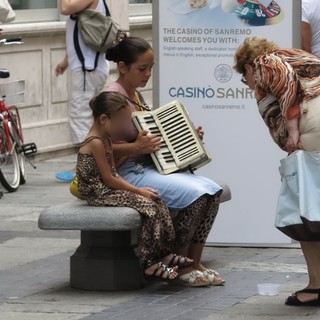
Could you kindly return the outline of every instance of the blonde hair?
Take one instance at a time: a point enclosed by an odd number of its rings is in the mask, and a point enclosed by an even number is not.
[[[235,54],[235,63],[234,68],[237,72],[242,74],[245,73],[245,64],[252,64],[257,57],[264,54],[268,51],[271,51],[279,49],[279,46],[275,43],[264,38],[255,36],[253,37],[247,37],[244,41],[238,48]]]

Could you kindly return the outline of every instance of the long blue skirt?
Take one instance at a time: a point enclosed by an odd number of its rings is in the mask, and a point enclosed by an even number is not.
[[[203,195],[206,194],[213,195],[222,189],[220,186],[210,179],[187,172],[181,172],[164,175],[160,174],[156,168],[152,163],[148,163],[144,164],[132,162],[126,162],[117,169],[118,174],[132,184],[138,187],[149,187],[157,190],[166,203],[170,210],[177,210],[185,208]]]

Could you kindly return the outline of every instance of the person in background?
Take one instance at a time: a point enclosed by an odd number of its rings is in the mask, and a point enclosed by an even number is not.
[[[96,206],[117,206],[134,208],[142,215],[142,225],[140,239],[136,251],[137,256],[143,260],[145,278],[152,280],[173,280],[178,276],[177,270],[180,265],[188,266],[194,262],[190,259],[171,254],[175,233],[170,213],[165,203],[154,189],[147,187],[136,187],[118,175],[115,166],[111,140],[114,135],[121,134],[131,120],[131,110],[126,99],[122,95],[112,92],[103,92],[91,99],[90,106],[93,113],[94,123],[84,140],[79,146],[77,166],[76,168],[78,181],[79,191],[86,199],[89,205]]]
[[[319,57],[320,57],[320,0],[302,0],[302,11],[301,34],[301,41],[302,49]]]
[[[289,153],[301,148],[306,151],[320,151],[320,59],[300,49],[281,49],[274,43],[264,38],[256,37],[248,37],[235,53],[235,70],[242,75],[242,82],[255,91],[259,111],[275,143],[283,150]],[[320,306],[320,242],[310,242],[300,241],[301,246],[308,268],[309,282],[306,288],[296,292],[286,300],[286,305],[297,306]]]
[[[176,235],[174,252],[184,257],[188,257],[194,261],[194,265],[179,270],[179,275],[175,281],[183,286],[195,286],[222,285],[225,281],[215,270],[207,268],[201,263],[201,259],[205,243],[217,215],[219,207],[222,188],[214,182],[206,178],[187,172],[181,172],[164,175],[160,174],[153,163],[150,154],[160,149],[160,138],[145,131],[139,133],[131,121],[124,132],[113,140],[113,147],[118,166],[117,171],[125,180],[138,187],[151,187],[158,190],[170,210],[177,212],[177,216],[174,220],[175,231]],[[118,79],[107,87],[107,91],[117,92],[125,96],[130,107],[131,112],[149,109],[142,96],[137,89],[145,86],[150,78],[154,62],[154,53],[149,43],[144,39],[137,37],[127,37],[123,33],[117,40],[115,45],[106,52],[107,59],[117,63],[119,74]],[[202,128],[198,127],[198,136],[203,137]]]
[[[83,71],[81,63],[76,52],[73,38],[75,25],[75,21],[70,16],[66,23],[66,45],[67,53],[63,60],[56,66],[55,71],[56,76],[62,75],[69,66],[70,72],[69,95],[69,122],[71,133],[71,141],[75,147],[82,142],[89,130],[93,122],[92,113],[89,106],[91,98],[101,92],[106,82],[109,72],[109,64],[104,54],[99,54],[96,69],[95,66],[96,52],[85,45],[79,33],[79,44],[85,60],[85,66],[86,72]],[[104,0],[60,0],[60,10],[63,15],[72,15],[88,8],[93,9],[99,12],[106,13]],[[70,170],[57,173],[56,178],[62,181],[71,182],[75,175],[75,168]]]

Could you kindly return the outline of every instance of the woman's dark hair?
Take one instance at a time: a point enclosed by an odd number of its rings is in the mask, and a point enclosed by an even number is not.
[[[111,117],[114,113],[118,111],[122,108],[128,106],[128,103],[126,98],[120,94],[116,92],[103,92],[98,95],[97,96],[92,98],[89,104],[91,109],[92,109],[94,120],[98,119],[101,115],[105,114]]]
[[[149,43],[145,39],[138,37],[128,37],[123,34],[115,42],[118,43],[106,51],[106,59],[117,63],[122,61],[128,66],[136,62],[140,56],[149,50],[152,49]]]

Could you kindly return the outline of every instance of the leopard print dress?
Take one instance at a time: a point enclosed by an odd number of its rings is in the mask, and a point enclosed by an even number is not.
[[[142,227],[138,246],[136,249],[136,254],[145,261],[150,261],[155,262],[172,252],[172,248],[175,237],[175,233],[172,220],[168,209],[165,203],[162,199],[155,201],[130,191],[122,190],[116,190],[106,185],[103,181],[95,161],[93,154],[85,153],[81,153],[81,147],[88,143],[94,139],[99,139],[102,141],[99,137],[91,136],[84,141],[79,147],[77,163],[77,174],[79,187],[79,191],[86,199],[89,205],[96,206],[110,206],[129,207],[138,211],[142,217]],[[109,139],[104,143],[106,150],[106,157],[112,171],[114,177],[119,178],[114,166],[111,140]]]

